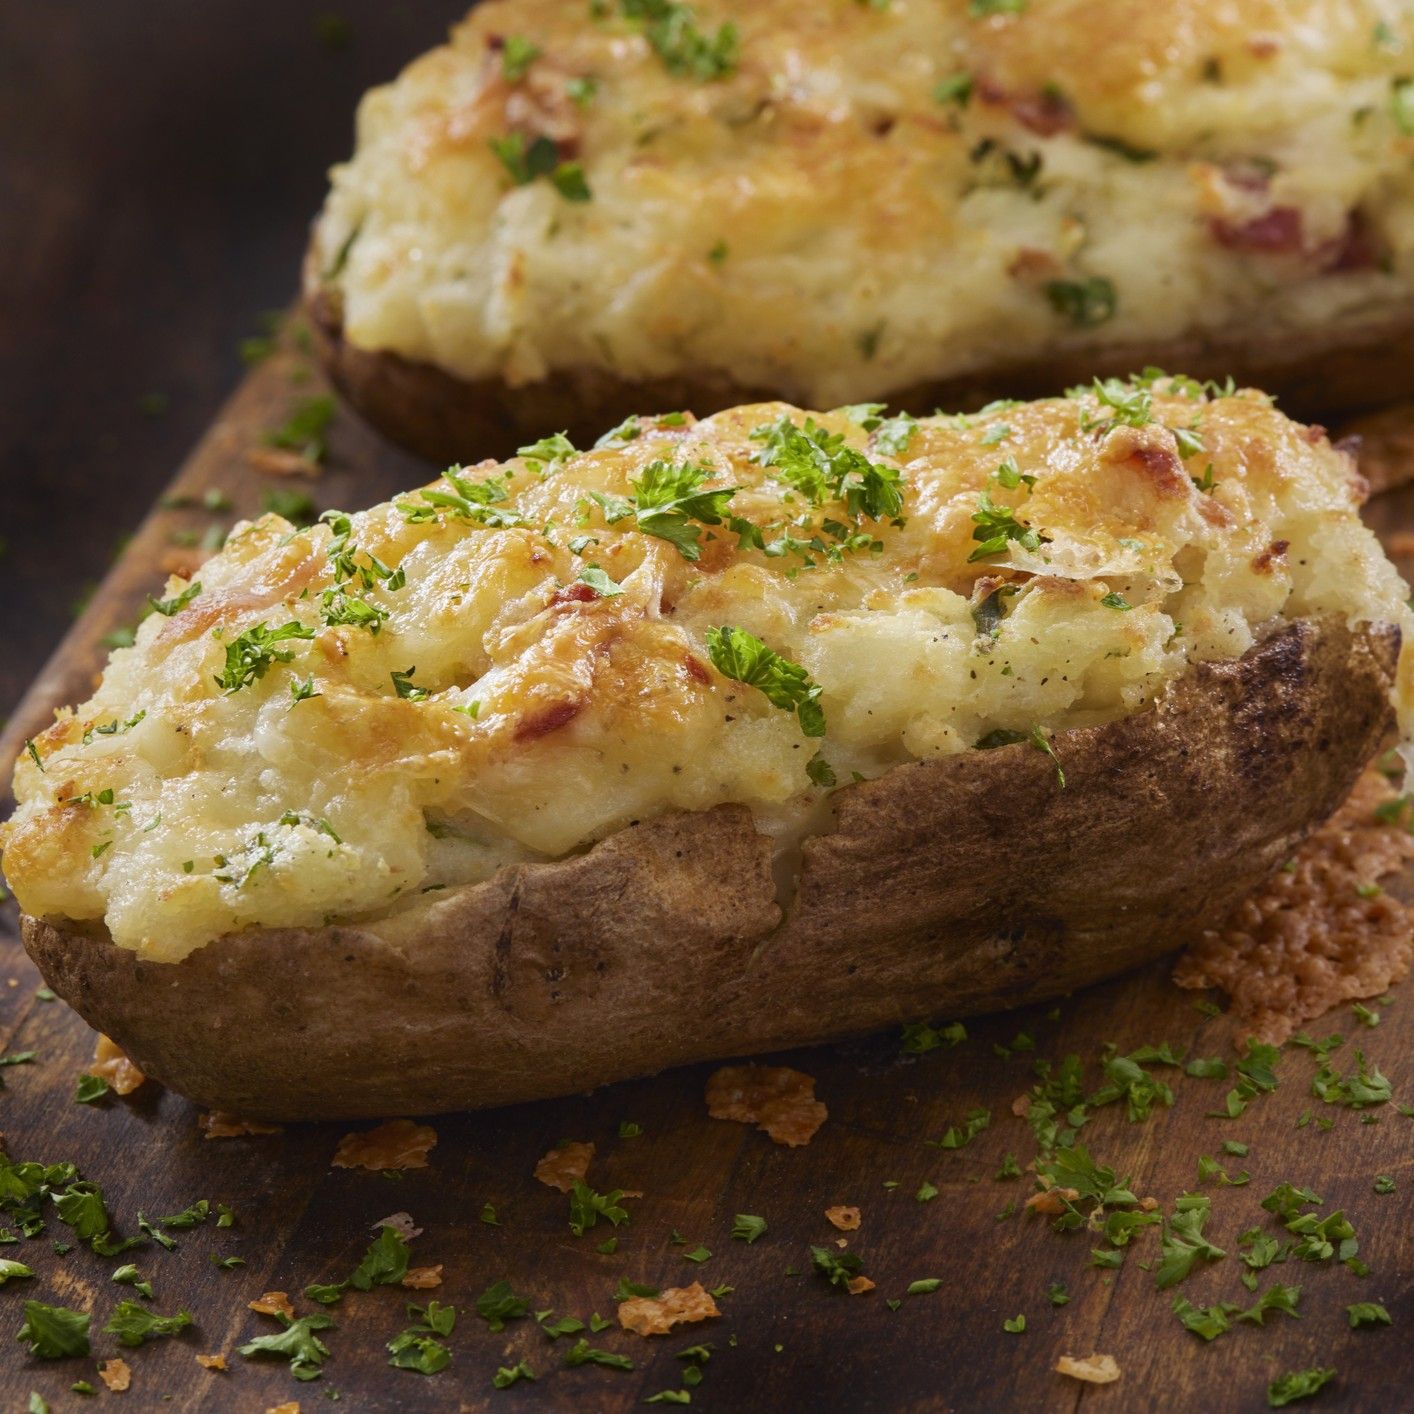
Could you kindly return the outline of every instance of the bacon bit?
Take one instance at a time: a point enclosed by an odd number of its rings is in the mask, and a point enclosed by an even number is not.
[[[815,1079],[792,1068],[747,1065],[722,1067],[709,1078],[706,1088],[707,1108],[711,1117],[755,1124],[777,1143],[794,1147],[807,1144],[827,1117],[826,1106],[814,1097]]]
[[[618,1307],[618,1321],[623,1328],[644,1336],[669,1334],[673,1326],[719,1316],[720,1312],[711,1296],[697,1280],[686,1288],[667,1288],[657,1298],[637,1297],[621,1302]]]
[[[856,1207],[837,1205],[826,1209],[825,1214],[828,1221],[838,1229],[842,1231],[850,1231],[860,1228],[861,1218],[860,1210]]]
[[[198,1364],[209,1370],[226,1371],[228,1367],[224,1355],[197,1355],[195,1358]]]
[[[1007,274],[1013,278],[1026,279],[1054,278],[1060,274],[1063,267],[1058,259],[1049,251],[1032,247],[1021,247],[1006,266]]]
[[[316,463],[292,450],[259,446],[246,452],[246,460],[253,470],[263,474],[278,476],[306,475],[311,477],[320,475],[322,468]]]
[[[395,1229],[405,1240],[410,1241],[423,1233],[423,1229],[415,1226],[410,1214],[401,1211],[388,1216],[371,1226],[375,1232],[384,1227]]]
[[[124,1096],[138,1089],[146,1080],[146,1076],[108,1036],[100,1033],[97,1039],[94,1061],[86,1073],[104,1079],[116,1094]]]
[[[546,706],[522,718],[515,728],[514,738],[517,742],[535,740],[559,730],[574,720],[581,710],[581,704],[573,701],[560,701]]]
[[[974,82],[974,94],[981,103],[1006,108],[1021,125],[1040,136],[1048,137],[1075,127],[1076,120],[1074,111],[1065,96],[1055,89],[1044,89],[1036,93],[1013,96],[993,80],[980,76]]]
[[[1270,574],[1275,561],[1283,557],[1291,542],[1284,540],[1275,540],[1255,556],[1251,562],[1254,573],[1261,574]]]
[[[110,1391],[121,1392],[128,1390],[131,1383],[131,1369],[122,1358],[113,1358],[105,1361],[98,1367],[98,1373],[101,1380]]]
[[[570,1192],[576,1182],[583,1180],[595,1152],[594,1143],[568,1142],[548,1152],[536,1165],[534,1176],[541,1182],[564,1193]]]
[[[590,585],[581,581],[576,581],[557,589],[550,601],[552,606],[560,606],[572,603],[585,603],[593,601],[600,597],[597,591]]]
[[[711,685],[711,676],[703,664],[694,655],[688,654],[683,660],[688,676],[701,685]]]
[[[347,1168],[361,1167],[377,1171],[410,1169],[427,1167],[427,1154],[437,1144],[437,1135],[430,1126],[419,1125],[408,1119],[390,1120],[368,1131],[353,1132],[341,1138],[332,1161],[332,1167]]]
[[[1232,998],[1234,1013],[1247,1033],[1268,1044],[1281,1044],[1302,1025],[1344,1001],[1378,995],[1407,974],[1414,954],[1414,913],[1396,898],[1368,888],[1414,859],[1414,837],[1397,823],[1382,824],[1373,812],[1396,799],[1396,792],[1374,768],[1365,770],[1345,805],[1297,850],[1293,858],[1235,909],[1221,929],[1208,932],[1179,959],[1173,978],[1182,988],[1222,987]]]
[[[1051,1188],[1035,1194],[1027,1199],[1024,1206],[1028,1209],[1048,1215],[1060,1215],[1067,1211],[1066,1202],[1073,1202],[1080,1197],[1078,1190],[1067,1188]]]
[[[290,1320],[294,1320],[294,1309],[287,1294],[282,1291],[269,1291],[257,1300],[249,1303],[247,1308],[259,1314],[273,1316],[283,1316]]]
[[[1105,1354],[1093,1354],[1087,1357],[1060,1356],[1055,1367],[1056,1372],[1084,1382],[1100,1384],[1112,1383],[1120,1378],[1121,1370],[1113,1356]]]
[[[1261,215],[1240,223],[1233,223],[1219,217],[1210,221],[1210,229],[1215,240],[1227,249],[1270,254],[1289,254],[1301,251],[1304,233],[1302,212],[1298,208],[1277,205]]]
[[[226,1112],[214,1111],[198,1115],[198,1126],[208,1140],[221,1138],[283,1133],[283,1126],[243,1119]]]
[[[858,1275],[847,1280],[846,1285],[849,1294],[854,1295],[863,1294],[876,1288],[876,1283],[866,1276]]]
[[[400,1282],[403,1287],[415,1289],[431,1289],[442,1286],[443,1264],[438,1264],[433,1266],[410,1268]]]

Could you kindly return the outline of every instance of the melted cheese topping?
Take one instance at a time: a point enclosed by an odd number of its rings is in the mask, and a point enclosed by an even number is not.
[[[808,418],[781,403],[737,408],[698,423],[683,414],[628,425],[595,451],[486,464],[348,520],[298,531],[273,514],[237,530],[181,607],[143,622],[133,647],[116,651],[93,699],[51,726],[20,761],[4,862],[14,891],[29,914],[104,920],[116,941],[154,959],[175,959],[230,929],[380,918],[429,890],[483,879],[508,860],[555,858],[655,813],[743,801],[769,830],[804,830],[823,779],[878,775],[898,763],[1137,713],[1194,661],[1237,658],[1284,618],[1321,614],[1407,625],[1406,588],[1356,513],[1358,481],[1348,457],[1253,394],[1211,398],[1178,381],[992,408],[974,416],[885,421],[854,408]],[[807,737],[797,713],[717,669],[708,633],[725,625],[746,630],[818,683],[826,734]],[[666,526],[637,503],[654,466],[696,467],[701,491],[723,490],[720,522]],[[821,492],[781,465],[767,431],[817,429],[823,459],[856,455],[849,479]],[[869,468],[881,484],[897,476],[902,511],[847,502]],[[245,673],[227,669],[256,635],[290,626]],[[1408,651],[1397,699],[1414,704]]]
[[[434,51],[362,100],[354,158],[338,169],[316,235],[312,277],[335,288],[353,344],[432,363],[462,377],[528,384],[566,368],[602,369],[629,380],[713,373],[814,406],[888,395],[923,382],[1107,343],[1152,345],[1194,334],[1281,340],[1284,332],[1381,324],[1414,299],[1414,93],[1405,77],[1414,47],[1414,14],[1392,0],[1030,0],[1020,13],[974,18],[966,0],[701,1],[690,7],[705,37],[736,25],[736,67],[712,81],[677,72],[613,0],[593,19],[589,0],[489,0]],[[504,140],[580,166],[592,199],[568,200],[546,174],[517,185],[491,145]],[[540,49],[522,73],[502,59],[517,40]]]

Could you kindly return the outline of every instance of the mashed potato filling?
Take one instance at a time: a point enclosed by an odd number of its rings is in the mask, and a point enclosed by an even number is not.
[[[300,531],[273,514],[240,527],[191,584],[176,578],[130,648],[116,650],[93,698],[40,735],[16,768],[17,811],[6,829],[5,871],[27,913],[103,921],[118,944],[171,961],[229,930],[377,919],[429,891],[483,880],[508,861],[553,859],[658,813],[743,802],[779,837],[806,829],[829,789],[908,761],[1021,742],[1065,758],[1065,732],[1143,711],[1194,662],[1238,658],[1284,620],[1319,615],[1408,626],[1407,589],[1356,512],[1361,485],[1349,457],[1254,394],[1150,375],[1032,404],[1000,403],[971,416],[889,417],[872,404],[813,415],[780,403],[734,408],[699,423],[685,413],[632,419],[583,452],[552,436],[508,462],[456,469],[406,497]],[[1396,694],[1406,728],[1413,700],[1407,649]]]
[[[619,0],[489,0],[438,47],[362,100],[354,156],[338,168],[314,240],[311,280],[335,294],[352,344],[433,364],[465,379],[531,384],[561,369],[603,369],[626,381],[715,374],[817,407],[1082,348],[1159,345],[1192,335],[1261,341],[1380,326],[1414,306],[1414,16],[1386,0],[1037,0],[991,13],[964,0],[700,1],[672,8],[685,24],[670,34]]]

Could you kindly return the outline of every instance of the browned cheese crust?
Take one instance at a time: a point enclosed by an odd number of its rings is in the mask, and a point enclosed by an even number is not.
[[[1177,947],[1213,925],[1338,805],[1389,731],[1397,629],[1352,631],[1336,621],[1297,620],[1234,661],[1200,664],[1171,686],[1153,711],[1054,737],[1067,788],[1060,790],[1050,758],[1024,744],[915,762],[835,793],[835,829],[806,840],[783,914],[768,842],[741,806],[666,816],[625,830],[565,862],[507,865],[486,883],[450,891],[372,931],[351,926],[231,934],[175,963],[145,962],[92,927],[25,917],[24,943],[54,989],[152,1076],[207,1107],[270,1119],[352,1118],[477,1107],[549,1096],[707,1058],[820,1042],[927,1015],[963,1015],[1058,995]]]
[[[436,366],[358,347],[345,340],[336,291],[311,286],[304,305],[325,372],[354,409],[385,436],[435,464],[507,456],[551,430],[565,430],[576,445],[591,445],[604,428],[647,408],[679,408],[704,416],[733,405],[777,398],[781,389],[739,384],[705,370],[695,377],[627,381],[602,368],[585,367],[558,371],[554,378],[515,387],[493,378],[469,383]],[[1194,376],[1267,389],[1296,418],[1321,418],[1366,409],[1408,396],[1414,352],[1414,321],[1403,316],[1375,329],[1331,330],[1299,341],[1249,330],[1239,339],[1189,339],[1146,345],[1123,345],[1015,363],[975,376],[921,383],[889,397],[890,405],[921,415],[933,410],[968,411],[995,399],[1049,396],[1097,376],[1126,376],[1148,365],[1183,369]],[[1386,469],[1383,458],[1374,469],[1373,491],[1408,480],[1406,472]]]

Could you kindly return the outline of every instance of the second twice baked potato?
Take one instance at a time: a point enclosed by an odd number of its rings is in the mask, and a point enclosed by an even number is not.
[[[51,985],[152,1075],[211,1107],[272,1119],[435,1111],[551,1095],[679,1063],[829,1039],[920,1016],[969,1013],[1060,993],[1178,945],[1215,922],[1336,806],[1411,703],[1405,587],[1356,513],[1357,479],[1349,457],[1254,394],[1152,375],[962,417],[890,418],[872,404],[813,415],[779,404],[629,420],[582,452],[557,435],[367,511],[299,531],[273,515],[244,527],[115,654],[94,697],[36,739],[19,763],[4,858],[31,952]]]
[[[815,407],[879,397],[918,411],[1000,393],[1032,395],[1154,361],[1264,386],[1301,411],[1325,413],[1409,395],[1414,338],[1414,85],[1407,72],[1414,31],[1410,7],[1367,0],[1045,0],[990,6],[963,0],[750,0],[488,0],[439,47],[362,101],[355,154],[337,169],[310,246],[305,292],[330,372],[359,409],[392,436],[434,459],[510,452],[548,427],[566,428],[579,441],[641,407],[717,408],[774,396]]]

